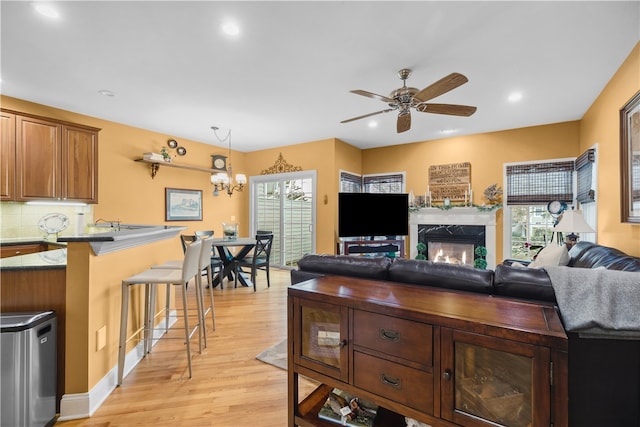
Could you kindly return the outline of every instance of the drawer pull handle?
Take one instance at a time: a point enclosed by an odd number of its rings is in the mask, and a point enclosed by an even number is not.
[[[391,330],[380,329],[380,337],[383,339],[390,341],[399,341],[400,337],[400,336],[399,332]]]
[[[451,371],[448,369],[444,371],[442,377],[443,375],[443,379],[447,381],[451,380],[452,374],[451,376]]]
[[[380,375],[380,379],[383,384],[391,386],[395,388],[401,388],[401,379],[399,378],[393,378],[387,377],[384,373]]]

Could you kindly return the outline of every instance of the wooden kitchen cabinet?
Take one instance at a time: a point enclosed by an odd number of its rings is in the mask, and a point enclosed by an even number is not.
[[[2,182],[2,200],[26,201],[33,200],[46,200],[77,201],[89,203],[97,203],[98,143],[98,129],[36,116],[2,110],[2,143],[3,165]]]
[[[46,244],[38,243],[31,244],[20,244],[4,245],[0,246],[0,258],[5,258],[9,257],[29,254],[44,251],[48,249]]]
[[[93,204],[98,202],[97,188],[98,166],[98,130],[73,125],[64,124],[62,128],[62,160],[61,169],[62,175],[61,180],[62,186],[61,197]]]
[[[328,276],[296,284],[288,288],[289,322],[288,334],[289,350],[289,426],[321,427],[334,425],[317,417],[331,390],[336,388],[375,403],[379,408],[374,426],[385,427],[404,425],[405,416],[436,427],[468,426],[473,427],[496,426],[567,427],[567,357],[568,341],[554,306],[397,283],[337,276]],[[321,384],[307,396],[299,396],[299,380],[304,376]]]
[[[15,115],[2,111],[0,114],[0,200],[15,200]]]

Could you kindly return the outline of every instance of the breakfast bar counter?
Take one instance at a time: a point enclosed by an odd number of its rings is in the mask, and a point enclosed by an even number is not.
[[[85,234],[44,238],[1,239],[0,245],[5,248],[12,245],[44,243],[40,252],[11,256],[0,259],[1,286],[0,310],[4,312],[55,310],[58,319],[57,392],[56,405],[60,412],[60,420],[89,416],[93,402],[104,398],[103,393],[109,389],[111,369],[116,365],[118,345],[116,332],[119,328],[119,315],[121,280],[151,266],[179,256],[183,252],[177,235],[188,227],[181,226],[116,224],[115,228],[107,223],[88,227]]]

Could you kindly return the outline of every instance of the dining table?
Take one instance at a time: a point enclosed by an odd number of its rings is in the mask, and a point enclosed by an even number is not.
[[[235,273],[234,267],[236,260],[244,258],[256,245],[256,237],[238,237],[236,238],[217,238],[213,239],[213,247],[215,247],[219,255],[223,265],[222,271],[219,272],[213,280],[213,286],[221,285],[223,277],[227,277],[232,281]],[[250,278],[240,270],[237,272],[239,281],[243,287],[254,287]],[[231,251],[230,248],[240,248],[235,251]]]

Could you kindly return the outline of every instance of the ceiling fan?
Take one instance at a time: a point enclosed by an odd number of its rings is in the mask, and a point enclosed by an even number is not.
[[[401,69],[398,73],[399,78],[403,81],[403,86],[391,92],[389,97],[362,90],[353,90],[349,92],[382,101],[388,104],[390,108],[341,121],[341,123],[346,123],[379,114],[398,110],[397,131],[399,133],[409,130],[411,126],[411,107],[420,112],[461,116],[470,116],[478,109],[473,106],[450,104],[427,103],[427,101],[444,94],[466,83],[468,79],[460,73],[452,73],[427,87],[421,90],[406,86],[406,81],[413,71],[409,69]]]

